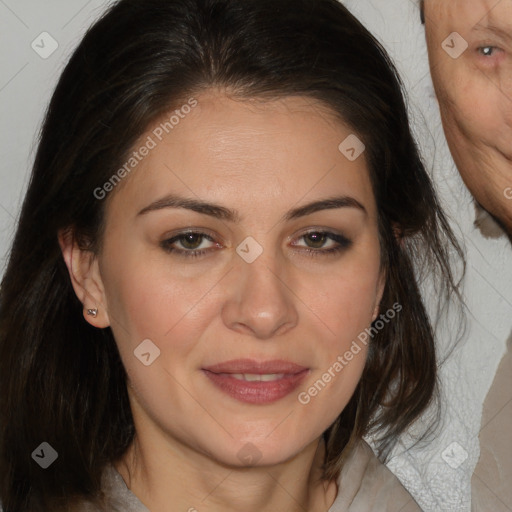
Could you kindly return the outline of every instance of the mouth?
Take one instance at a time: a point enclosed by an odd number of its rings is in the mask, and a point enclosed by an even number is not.
[[[231,377],[238,380],[242,380],[250,382],[262,381],[263,382],[268,382],[284,378],[287,375],[282,373],[280,374],[252,374],[248,373],[244,374],[237,374],[221,373],[220,375],[227,377]]]
[[[310,372],[309,368],[291,362],[280,360],[276,360],[259,362],[247,359],[238,359],[217,364],[201,369],[213,385],[222,392],[239,401],[254,404],[267,404],[275,402],[283,398],[293,392]]]

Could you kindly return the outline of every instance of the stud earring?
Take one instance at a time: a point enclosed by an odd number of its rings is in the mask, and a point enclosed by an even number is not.
[[[89,315],[93,317],[96,317],[98,312],[98,309],[87,309],[87,315]]]

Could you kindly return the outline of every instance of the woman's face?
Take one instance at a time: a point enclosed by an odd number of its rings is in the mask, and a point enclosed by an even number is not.
[[[96,281],[100,283],[95,299],[114,335],[128,375],[128,389],[139,439],[147,438],[159,455],[169,449],[192,450],[229,465],[272,464],[287,460],[314,441],[332,424],[349,400],[361,376],[368,350],[363,343],[355,350],[352,342],[374,320],[383,289],[375,203],[364,153],[358,157],[353,137],[339,147],[352,132],[309,99],[297,97],[268,102],[235,101],[211,90],[186,103],[195,107],[179,109],[179,119],[162,128],[172,112],[154,124],[133,148],[139,155],[137,164],[108,199],[104,245],[97,259]]]

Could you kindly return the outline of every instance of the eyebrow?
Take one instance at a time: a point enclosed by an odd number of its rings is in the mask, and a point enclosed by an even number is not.
[[[190,210],[222,220],[236,223],[240,222],[241,218],[238,212],[220,205],[209,203],[199,200],[179,196],[174,194],[170,194],[150,204],[138,212],[137,216],[151,212],[169,208],[182,208]],[[367,215],[367,210],[359,201],[352,197],[348,196],[335,196],[311,202],[299,207],[290,210],[282,217],[281,221],[290,221],[323,210],[343,208],[355,208]]]
[[[482,32],[496,36],[503,40],[508,42],[512,41],[512,36],[510,30],[504,29],[492,24],[484,25],[480,23],[474,26],[472,30],[475,31]]]

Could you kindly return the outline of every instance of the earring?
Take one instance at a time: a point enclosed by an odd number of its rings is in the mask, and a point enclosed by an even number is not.
[[[97,315],[98,309],[87,309],[87,315],[89,315],[93,317],[96,317]]]

